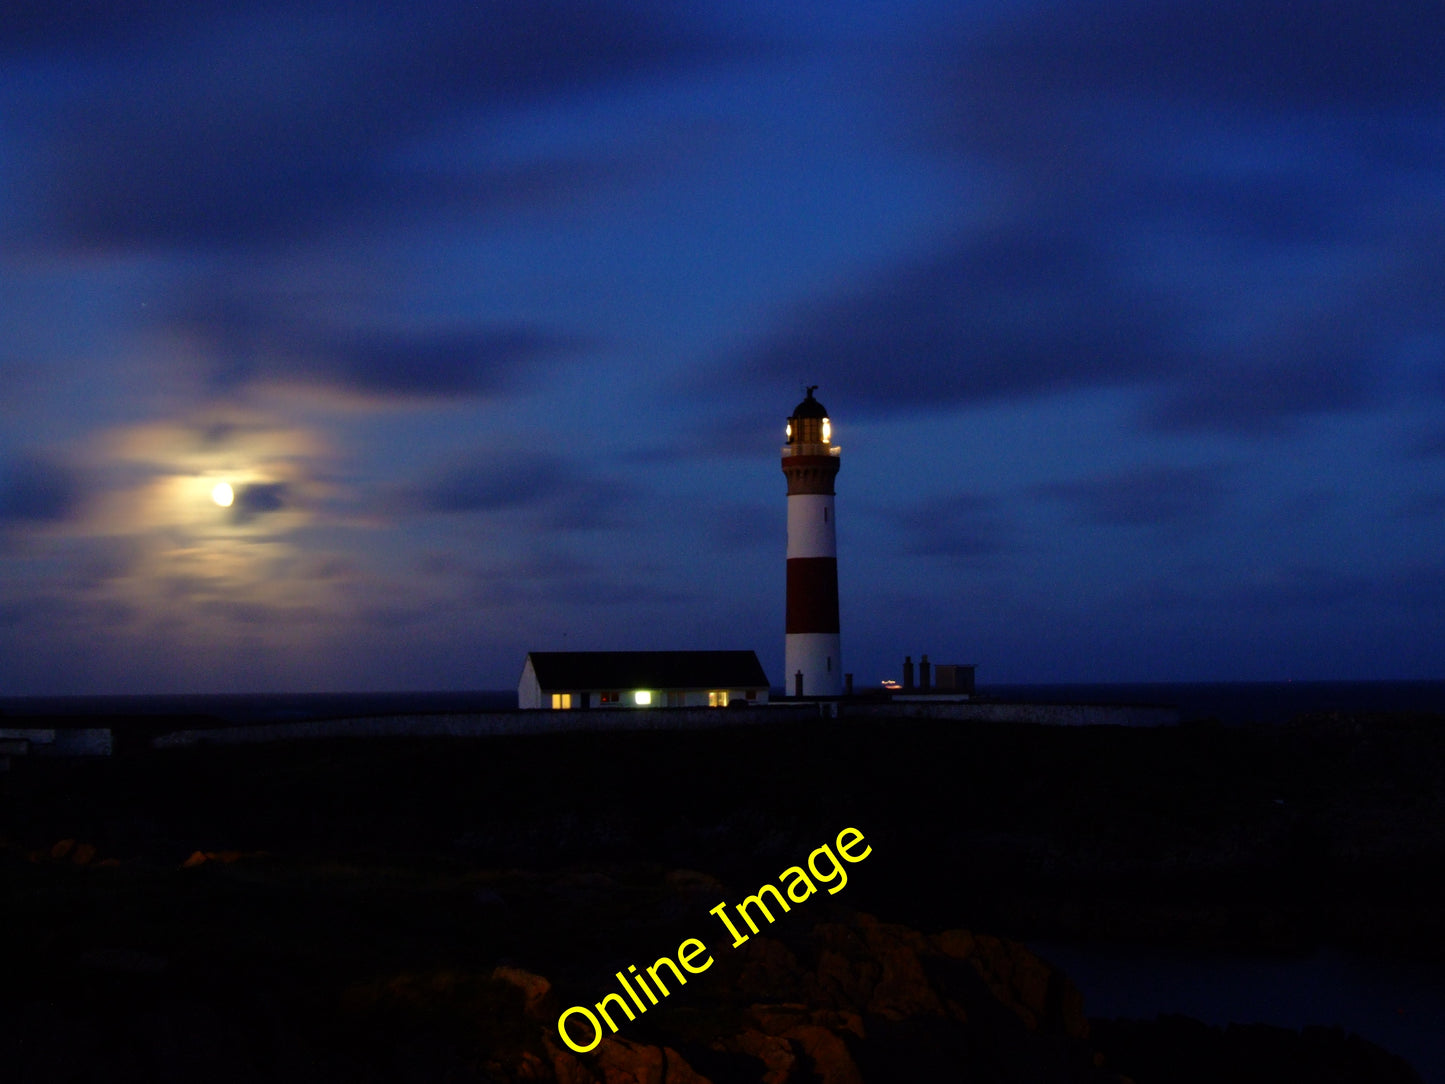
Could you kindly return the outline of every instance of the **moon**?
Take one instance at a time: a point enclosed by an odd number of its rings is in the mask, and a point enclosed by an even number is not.
[[[218,482],[211,491],[211,497],[214,503],[223,508],[232,506],[234,499],[234,490],[227,482]]]

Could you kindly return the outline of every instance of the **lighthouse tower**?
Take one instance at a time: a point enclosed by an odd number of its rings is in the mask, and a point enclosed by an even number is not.
[[[817,386],[809,386],[804,400],[794,409],[787,423],[787,443],[782,450],[782,466],[788,489],[785,671],[787,696],[837,696],[843,693],[844,680],[841,666],[834,502],[834,481],[840,466],[840,448],[832,443],[831,423],[825,407],[812,396]]]

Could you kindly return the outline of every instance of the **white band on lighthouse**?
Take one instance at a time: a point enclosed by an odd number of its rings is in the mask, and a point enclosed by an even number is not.
[[[787,692],[789,696],[840,696],[843,691],[840,654],[840,637],[838,633],[791,633],[785,637],[785,667],[789,676]],[[802,676],[801,691],[797,688],[799,672]]]
[[[833,495],[811,494],[795,494],[788,497],[787,557],[791,559],[809,557],[836,557],[836,541],[833,509],[834,499]]]

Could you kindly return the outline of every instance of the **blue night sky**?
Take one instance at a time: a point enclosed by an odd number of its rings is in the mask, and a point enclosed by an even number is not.
[[[1445,9],[1438,0],[1035,0],[709,4],[516,0],[18,2],[0,13],[0,694],[511,688],[528,649],[755,648],[774,683],[782,682],[785,488],[778,461],[785,417],[813,382],[844,454],[838,498],[844,665],[865,686],[897,673],[903,654],[979,664],[980,682],[1445,678]],[[237,493],[228,510],[209,498],[219,480]]]

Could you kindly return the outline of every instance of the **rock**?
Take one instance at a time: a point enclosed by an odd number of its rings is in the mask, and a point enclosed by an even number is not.
[[[708,1080],[695,1072],[689,1064],[676,1051],[666,1047],[649,1046],[614,1037],[598,1047],[596,1063],[602,1084],[711,1084]]]
[[[916,1015],[944,1016],[943,1004],[928,979],[919,956],[935,952],[927,939],[906,927],[882,924],[863,914],[854,928],[824,923],[814,930],[822,944],[816,973],[809,985],[818,998],[834,1007],[899,1020]]]
[[[548,1065],[537,1055],[531,1051],[523,1051],[519,1062],[514,1071],[515,1079],[520,1082],[543,1082],[548,1080],[551,1075]]]
[[[927,939],[917,932],[901,926],[879,924],[869,916],[860,916],[860,924],[869,953],[882,965],[882,973],[868,1001],[867,1012],[895,1020],[921,1015],[944,1016],[944,1007],[925,974],[919,955],[932,951]]]
[[[680,891],[697,892],[705,892],[711,896],[722,892],[723,886],[716,878],[701,872],[685,869],[675,869],[665,875],[665,881],[671,887]]]
[[[77,845],[71,854],[71,861],[77,865],[86,866],[94,859],[97,850],[93,844],[83,843]]]
[[[73,837],[56,842],[51,849],[50,856],[52,859],[59,860],[64,859],[76,845],[76,841]]]
[[[933,946],[944,955],[957,959],[966,959],[973,954],[975,947],[975,939],[973,934],[966,930],[955,929],[942,932],[932,938]]]
[[[790,1029],[782,1036],[795,1042],[810,1060],[813,1072],[823,1084],[864,1084],[862,1076],[843,1039],[827,1028],[813,1024],[803,1024]]]
[[[535,1019],[544,1019],[550,1015],[543,1011],[543,1004],[552,989],[551,984],[546,978],[518,968],[507,966],[498,966],[493,971],[491,977],[495,980],[506,982],[521,990],[524,997],[524,1010],[527,1015]]]
[[[666,1084],[712,1084],[707,1078],[696,1072],[688,1062],[678,1053],[670,1047],[664,1047],[665,1065],[665,1075],[663,1079]]]
[[[554,1044],[549,1038],[545,1043],[545,1048],[548,1055],[557,1084],[596,1084],[597,1079],[576,1055]]]
[[[977,934],[973,939],[974,952],[966,959],[985,980],[998,1000],[1014,1011],[1030,1029],[1063,1034],[1072,1038],[1088,1039],[1089,1025],[1084,1013],[1082,995],[1069,979],[1019,943]]]
[[[754,935],[744,949],[745,963],[736,982],[736,990],[743,998],[766,998],[770,1000],[790,1000],[800,996],[802,972],[793,953],[779,941]]]
[[[716,1044],[716,1048],[747,1054],[763,1062],[765,1071],[761,1079],[763,1084],[788,1084],[797,1059],[788,1040],[775,1036],[770,1036],[757,1029],[746,1029],[735,1036],[729,1037]]]
[[[205,853],[198,851],[193,851],[191,855],[182,863],[182,868],[192,868],[203,865],[209,860]]]

